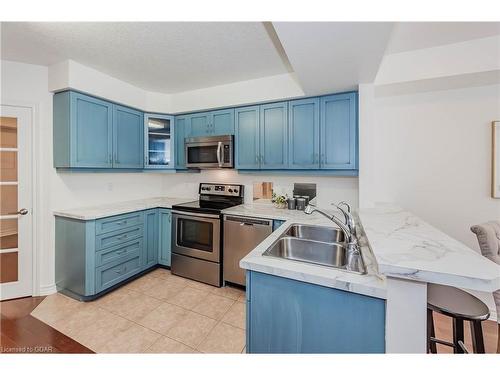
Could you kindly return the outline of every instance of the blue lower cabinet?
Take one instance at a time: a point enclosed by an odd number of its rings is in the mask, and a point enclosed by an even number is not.
[[[380,299],[261,273],[248,270],[247,275],[247,353],[385,353],[385,301]]]
[[[119,260],[96,269],[96,293],[103,291],[122,281],[123,281],[141,271],[142,267],[142,254],[139,252]]]
[[[170,209],[156,208],[92,220],[79,220],[63,217],[55,217],[56,284],[58,291],[80,300],[92,300],[98,295],[144,271],[159,264],[170,266],[171,213]]]
[[[284,224],[285,221],[283,220],[273,220],[273,231],[277,230],[280,226]]]
[[[159,216],[158,209],[152,209],[144,212],[144,252],[143,250],[144,258],[143,260],[145,268],[148,268],[158,263],[158,230]]]
[[[171,266],[171,229],[172,215],[170,209],[159,208],[159,226],[158,230],[159,244],[158,259],[158,263],[165,266]]]

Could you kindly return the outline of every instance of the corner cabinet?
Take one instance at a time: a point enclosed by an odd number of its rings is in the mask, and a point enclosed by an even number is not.
[[[247,353],[385,353],[385,300],[285,278],[247,270],[247,284],[246,298],[247,308],[246,321]]]
[[[79,220],[63,217],[56,217],[55,223],[56,283],[58,291],[80,300],[92,300],[129,280],[159,265],[170,266],[171,209],[157,208],[139,211],[92,220]]]
[[[73,91],[63,91],[55,94],[53,100],[54,108],[53,136],[54,158],[54,168],[86,168],[99,169],[104,168],[143,169],[144,140],[143,133],[143,113],[139,111]]]

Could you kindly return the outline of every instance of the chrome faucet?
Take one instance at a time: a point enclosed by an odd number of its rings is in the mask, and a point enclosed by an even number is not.
[[[348,270],[358,270],[362,268],[362,258],[360,250],[355,235],[351,230],[349,224],[344,223],[333,214],[328,214],[318,209],[310,204],[305,208],[304,212],[309,215],[315,212],[317,212],[324,216],[338,225],[343,232],[346,240],[347,256],[347,266],[346,264]],[[345,210],[340,210],[343,212]]]
[[[351,207],[347,202],[343,201],[342,201],[337,204],[332,203],[332,205],[342,212],[343,216],[344,214],[345,223],[349,228],[349,229],[354,236],[356,236],[356,226],[353,215],[351,213]],[[344,209],[340,206],[344,206],[347,208],[345,209]]]

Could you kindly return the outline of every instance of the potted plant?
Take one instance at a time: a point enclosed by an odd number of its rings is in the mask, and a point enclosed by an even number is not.
[[[276,208],[285,208],[287,203],[287,195],[279,195],[274,192],[273,191],[272,197],[272,201],[273,203]]]

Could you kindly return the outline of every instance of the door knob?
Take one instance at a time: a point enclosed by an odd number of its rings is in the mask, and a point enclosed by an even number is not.
[[[23,208],[18,211],[13,214],[23,215],[23,216],[28,214],[28,210],[25,208]]]

